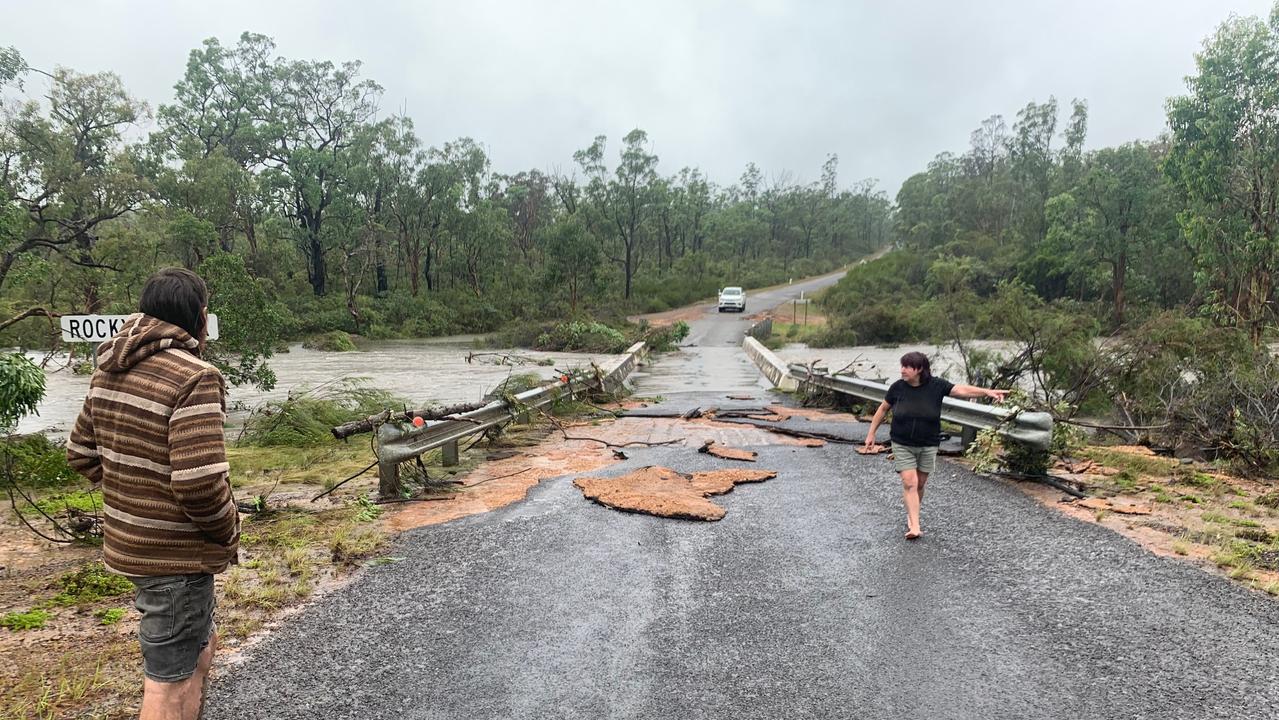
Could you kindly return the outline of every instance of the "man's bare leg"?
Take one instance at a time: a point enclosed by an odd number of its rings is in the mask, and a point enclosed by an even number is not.
[[[188,720],[188,716],[184,713],[187,688],[191,682],[190,678],[176,682],[161,682],[144,677],[144,692],[140,715],[140,720]]]
[[[161,682],[148,678],[144,678],[144,695],[139,720],[197,720],[202,712],[205,692],[210,669],[217,644],[217,636],[214,630],[207,646],[203,649],[197,661],[197,666],[191,677],[178,682]]]
[[[918,481],[917,493],[921,509],[924,496],[925,486],[930,474],[916,470],[916,473]]]
[[[209,641],[199,656],[196,669],[191,679],[191,683],[188,687],[183,709],[189,714],[183,716],[192,720],[198,720],[202,715],[213,658],[217,648],[217,632],[214,628],[210,634]]]
[[[903,498],[908,517],[908,530],[906,534],[906,539],[915,539],[921,536],[919,515],[920,507],[920,498],[918,476],[917,470],[911,469],[900,472],[903,485]]]

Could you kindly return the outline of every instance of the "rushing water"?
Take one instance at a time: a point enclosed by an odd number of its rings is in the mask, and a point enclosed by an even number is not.
[[[555,365],[498,365],[478,359],[468,364],[466,357],[472,349],[468,336],[425,340],[387,341],[363,344],[360,351],[339,353],[308,350],[299,345],[269,360],[277,376],[277,386],[267,393],[248,387],[228,388],[229,421],[234,426],[248,409],[267,401],[284,400],[289,394],[346,379],[364,378],[370,387],[382,388],[419,406],[432,403],[476,402],[511,374],[534,373],[548,379],[560,371],[588,365],[592,361],[605,364],[621,356],[536,352],[521,350],[475,350],[486,353],[512,353],[536,359],[550,358]],[[18,432],[47,431],[58,436],[68,433],[81,407],[89,385],[89,376],[72,374],[65,356],[54,356],[46,366],[46,395],[35,414],[19,422]],[[28,356],[38,363],[45,356],[33,352]]]
[[[801,343],[793,343],[785,346],[776,354],[787,363],[804,363],[817,362],[819,366],[825,366],[832,372],[852,365],[858,376],[869,379],[886,379],[890,382],[900,377],[900,357],[908,351],[919,351],[928,356],[933,374],[945,377],[955,382],[962,382],[964,378],[962,360],[953,345],[918,344],[887,346],[860,346],[844,348],[811,348]],[[1005,357],[1010,356],[1016,347],[1015,343],[1007,341],[983,341],[972,342],[974,348],[993,352]]]

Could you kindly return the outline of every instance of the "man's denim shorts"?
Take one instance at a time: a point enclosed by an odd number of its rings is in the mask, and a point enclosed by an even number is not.
[[[137,587],[135,606],[142,614],[139,631],[146,677],[159,682],[178,682],[191,677],[195,670],[200,653],[209,642],[213,628],[214,582],[211,573],[130,578]]]
[[[934,473],[939,448],[935,446],[926,446],[922,447],[908,446],[893,442],[891,446],[895,470],[899,472],[915,469],[926,474]]]

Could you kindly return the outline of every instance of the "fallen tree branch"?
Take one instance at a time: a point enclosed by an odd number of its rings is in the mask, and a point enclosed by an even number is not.
[[[392,419],[410,421],[419,416],[425,420],[462,419],[453,416],[479,409],[488,404],[487,402],[476,402],[474,403],[462,403],[449,406],[430,406],[420,409],[397,412],[386,410],[363,419],[349,422],[332,428],[331,432],[336,439],[344,439],[354,435],[373,431],[376,427]]]
[[[311,502],[314,502],[328,495],[346,483],[365,473],[379,463],[376,459],[375,461],[363,469],[341,481],[318,495],[312,498]]]
[[[8,493],[13,511],[24,525],[36,535],[50,542],[61,544],[72,544],[76,540],[70,539],[49,537],[31,524],[19,509],[14,496],[16,485],[9,485],[6,489]],[[19,489],[19,492],[27,502],[32,504],[43,515],[52,522],[56,530],[65,534],[69,534],[55,521],[46,514],[25,495]]]
[[[538,359],[523,355],[506,353],[492,352],[469,352],[466,357],[466,362],[469,364],[476,360],[480,360],[499,365],[539,365],[550,364],[549,361],[544,362]]]
[[[753,425],[775,433],[794,437],[827,440],[826,441],[839,444],[861,444],[863,441],[854,440],[827,433],[808,431],[803,431],[771,425],[757,425],[754,423],[740,423]],[[735,421],[729,420],[725,422],[733,422]]]
[[[1057,422],[1089,428],[1119,432],[1124,431],[1132,431],[1164,429],[1169,427],[1171,423],[1165,423],[1154,425],[1147,425],[1143,426],[1135,425],[1119,425],[1097,424],[1087,422],[1073,419],[1058,419]]]
[[[53,312],[41,307],[30,308],[23,312],[11,318],[0,323],[0,331],[20,321],[30,317],[39,316],[44,316],[51,320],[61,317],[62,313]]]

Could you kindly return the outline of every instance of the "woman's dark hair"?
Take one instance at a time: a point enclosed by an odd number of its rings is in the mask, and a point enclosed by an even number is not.
[[[915,351],[907,353],[901,357],[900,362],[901,366],[911,368],[920,371],[920,377],[921,383],[927,383],[932,377],[930,367],[930,362],[925,354]]]
[[[205,323],[202,312],[207,305],[208,291],[205,283],[195,272],[182,268],[165,268],[152,275],[147,281],[142,291],[139,302],[139,311],[183,329],[196,339],[200,339]]]

